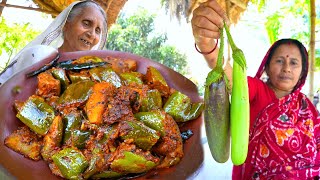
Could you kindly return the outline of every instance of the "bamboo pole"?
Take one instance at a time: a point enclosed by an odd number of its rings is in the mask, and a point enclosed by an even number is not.
[[[310,100],[313,101],[314,93],[314,81],[315,63],[315,23],[316,17],[315,4],[315,0],[310,0],[310,28],[310,32],[309,57],[309,62],[310,66],[309,73],[309,93],[308,95]]]

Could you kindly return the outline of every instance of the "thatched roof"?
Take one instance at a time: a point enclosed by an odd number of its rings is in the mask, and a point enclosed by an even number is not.
[[[163,0],[163,5],[167,9],[171,16],[178,18],[180,20],[182,16],[188,21],[191,16],[193,10],[202,2],[206,1],[208,0]],[[1,4],[1,12],[4,7],[14,7],[18,8],[29,9],[44,12],[50,14],[54,17],[58,15],[63,9],[76,0],[33,0],[33,2],[39,6],[38,8],[24,7],[12,5],[6,3],[7,0],[2,0]],[[232,24],[236,24],[240,18],[241,14],[246,10],[249,0],[216,0],[225,10],[228,14]],[[99,3],[106,12],[108,17],[108,27],[115,23],[120,11],[128,0],[94,0]]]
[[[127,1],[128,0],[94,0],[100,4],[107,14],[108,20],[108,27],[109,27],[113,24],[114,24],[120,11],[124,5]],[[56,1],[48,0],[33,0],[39,7],[40,8],[46,11],[54,16],[56,16],[65,8],[70,4],[77,0],[54,0]]]

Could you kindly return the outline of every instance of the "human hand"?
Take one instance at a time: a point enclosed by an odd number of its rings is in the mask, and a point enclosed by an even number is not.
[[[191,21],[194,39],[200,50],[206,52],[211,49],[215,46],[215,42],[214,41],[220,37],[219,28],[223,28],[224,22],[224,21],[228,24],[230,24],[229,20],[226,14],[219,4],[218,4],[216,0],[210,0],[208,1],[200,4],[200,6],[196,8],[193,12],[193,16]]]

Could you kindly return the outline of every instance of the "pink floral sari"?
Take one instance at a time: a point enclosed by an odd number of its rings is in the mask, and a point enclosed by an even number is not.
[[[290,94],[274,101],[265,108],[258,116],[253,125],[249,140],[249,151],[246,161],[243,165],[236,167],[241,173],[242,177],[232,177],[235,179],[295,179],[299,180],[312,179],[320,175],[320,119],[316,110],[312,103],[304,94],[300,92],[304,84],[306,78],[306,74],[298,83],[294,91]],[[270,49],[264,59],[256,75],[257,78],[260,78],[264,70],[265,64],[270,53]]]

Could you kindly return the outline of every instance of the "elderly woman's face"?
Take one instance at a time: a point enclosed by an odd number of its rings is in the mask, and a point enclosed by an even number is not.
[[[298,48],[295,44],[291,43],[287,43],[289,44],[283,44],[278,47],[275,51],[272,57],[268,68],[266,69],[268,74],[271,86],[276,92],[279,91],[283,92],[292,93],[291,92],[299,80],[302,72],[302,57],[300,52]]]
[[[104,18],[102,14],[97,8],[90,6],[83,9],[82,13],[75,17],[74,18],[71,22],[67,22],[64,29],[64,42],[62,47],[62,51],[67,52],[74,51],[89,50],[99,42],[101,33],[103,28]]]

